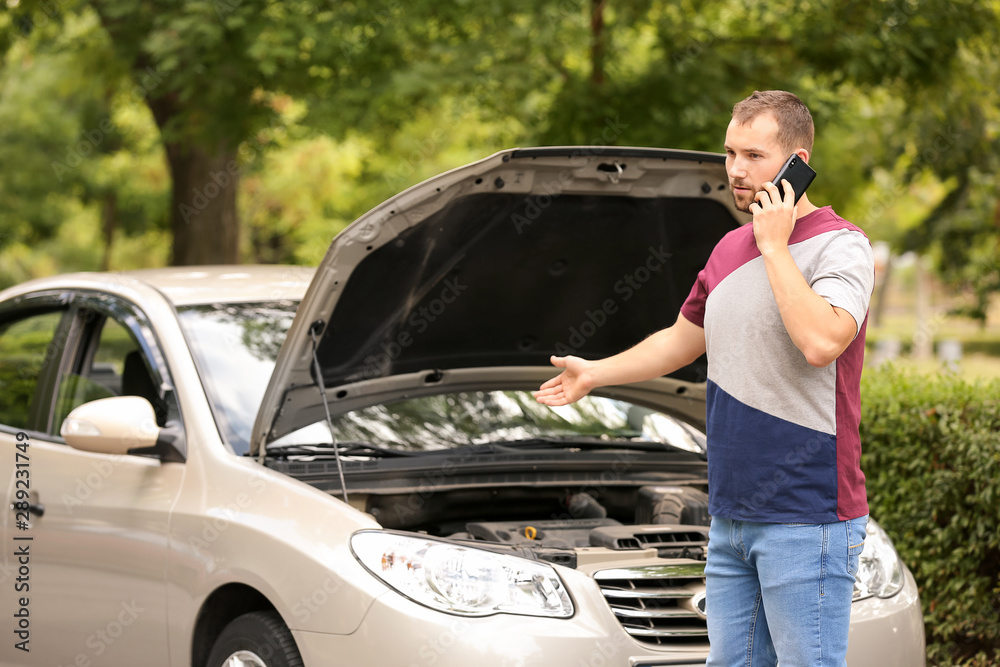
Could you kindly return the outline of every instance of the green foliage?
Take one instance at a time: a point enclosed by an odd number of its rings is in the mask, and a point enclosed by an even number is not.
[[[107,251],[117,231],[130,238],[162,228],[166,217],[163,207],[169,187],[158,134],[143,100],[127,87],[127,72],[116,62],[96,14],[85,10],[56,18],[44,13],[58,6],[53,3],[41,7],[32,3],[20,17],[26,21],[0,63],[0,285],[61,270],[98,269],[110,258]],[[92,228],[81,233],[81,221]]]
[[[892,536],[899,553],[913,572],[919,586],[925,617],[929,656],[934,664],[996,665],[1000,656],[1000,497],[1000,382],[968,384],[950,375],[920,376],[889,369],[866,371],[862,385],[862,439],[864,450],[862,465],[868,477],[868,494],[872,513]]]
[[[789,88],[806,98],[819,128],[814,160],[820,174],[810,194],[899,248],[931,249],[950,283],[967,289],[964,313],[983,318],[989,294],[1000,289],[995,225],[1000,147],[1000,67],[994,53],[1000,33],[997,4],[970,0],[906,0],[748,3],[731,0],[589,0],[502,0],[478,4],[460,0],[183,0],[165,4],[140,0],[9,1],[0,10],[0,207],[0,244],[13,248],[0,261],[0,283],[64,268],[124,268],[112,253],[88,250],[86,262],[71,252],[68,266],[38,248],[69,225],[94,224],[96,243],[115,246],[136,235],[151,235],[136,251],[162,246],[163,234],[179,228],[179,204],[203,188],[184,156],[239,150],[241,173],[252,181],[235,205],[244,223],[242,258],[254,261],[314,261],[313,239],[328,238],[355,215],[422,177],[509,146],[565,143],[639,145],[718,150],[733,103],[756,88]],[[126,255],[125,265],[160,263],[163,252]],[[92,148],[85,140],[109,118],[114,127]],[[286,170],[295,163],[305,171],[298,181]],[[207,213],[221,227],[227,211]]]
[[[111,397],[115,394],[102,385],[83,376],[71,373],[64,375],[60,384],[55,407],[54,424],[61,425],[72,410],[79,406],[92,401]]]
[[[247,168],[241,183],[240,214],[245,226],[244,255],[250,262],[316,265],[325,254],[334,235],[366,211],[413,184],[458,165],[477,160],[493,152],[493,147],[516,145],[515,136],[524,129],[513,123],[488,120],[476,107],[464,108],[456,98],[444,98],[430,111],[416,111],[392,136],[377,138],[353,131],[338,141],[330,137],[310,135],[302,127],[289,122],[288,137],[275,136],[270,150],[262,155],[246,155]]]
[[[62,314],[61,312],[50,312],[0,326],[0,394],[0,423],[23,427],[28,426],[29,414],[39,373],[46,359]]]
[[[337,144],[325,136],[289,142],[282,150],[274,150],[253,161],[241,185],[240,211],[247,231],[243,238],[250,247],[243,253],[256,263],[290,263],[316,265],[322,259],[333,237],[363,210],[364,203],[358,203],[358,197],[366,191],[358,183],[363,166],[362,161],[371,157],[370,143],[362,140],[350,140]]]

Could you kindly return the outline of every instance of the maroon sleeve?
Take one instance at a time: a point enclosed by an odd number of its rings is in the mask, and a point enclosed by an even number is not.
[[[700,327],[704,328],[705,305],[708,293],[706,281],[706,269],[703,269],[699,274],[687,298],[681,308],[680,313],[690,322]]]

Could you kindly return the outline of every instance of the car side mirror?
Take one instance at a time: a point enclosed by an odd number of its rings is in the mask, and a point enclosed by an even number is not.
[[[85,403],[72,410],[61,425],[60,434],[71,447],[85,451],[107,454],[127,454],[129,450],[154,447],[162,430],[157,426],[153,407],[147,399],[136,396],[115,396]]]

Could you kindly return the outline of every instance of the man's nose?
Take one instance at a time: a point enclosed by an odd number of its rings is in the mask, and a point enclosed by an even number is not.
[[[728,172],[731,179],[739,179],[747,176],[747,172],[744,161],[739,158],[733,158],[729,167]]]

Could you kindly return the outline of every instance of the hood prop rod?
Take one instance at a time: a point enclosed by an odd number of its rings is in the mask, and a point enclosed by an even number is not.
[[[321,320],[316,320],[310,327],[309,332],[312,339],[312,352],[314,371],[318,388],[323,402],[328,428],[330,432],[344,503],[349,504],[346,484],[340,454],[339,445],[335,434],[320,363],[318,359],[318,334],[323,330],[325,323]]]

